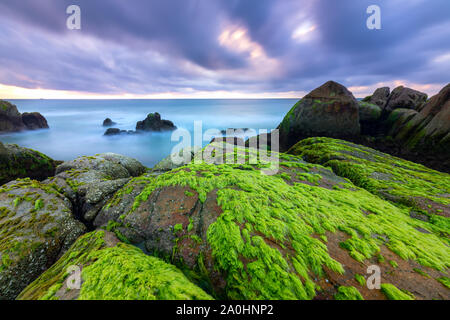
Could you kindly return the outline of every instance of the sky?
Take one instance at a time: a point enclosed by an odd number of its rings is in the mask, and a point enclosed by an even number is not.
[[[371,94],[378,87],[404,85],[433,95],[449,82],[450,60],[450,0],[163,0],[0,0],[0,98],[69,98],[298,98],[331,79],[348,87],[357,98]],[[69,5],[78,5],[81,10],[81,30],[69,30],[66,24],[69,15],[65,12]],[[365,23],[370,15],[366,11],[369,6],[375,4],[381,8],[381,30],[369,30]]]

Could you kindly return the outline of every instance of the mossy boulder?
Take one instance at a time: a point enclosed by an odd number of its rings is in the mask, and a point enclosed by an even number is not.
[[[390,95],[388,100],[384,108],[384,111],[389,112],[398,108],[420,110],[424,104],[427,100],[427,94],[421,92],[413,89],[402,86],[398,86],[400,87],[395,88]]]
[[[356,287],[364,299],[381,299],[386,298],[380,290],[369,290],[355,279],[356,274],[366,274],[367,266],[376,263],[381,267],[383,280],[409,291],[413,285],[417,298],[450,298],[448,290],[436,279],[448,276],[450,253],[448,238],[438,234],[448,230],[435,224],[411,218],[408,209],[396,206],[338,176],[325,167],[307,163],[297,156],[279,154],[280,168],[276,175],[262,174],[261,168],[275,163],[239,164],[190,164],[155,177],[150,175],[134,178],[110,200],[97,217],[94,224],[111,230],[121,239],[145,249],[147,253],[158,256],[178,266],[190,279],[215,297],[231,299],[331,299],[337,294],[339,286]],[[380,262],[382,256],[397,261],[400,272],[394,274],[392,265],[387,262]],[[411,276],[414,267],[423,270],[432,277],[426,278],[418,274]],[[243,148],[238,148],[233,157],[241,157]],[[245,159],[253,150],[244,149]],[[352,296],[359,296],[353,291]]]
[[[363,103],[364,102],[376,105],[382,109],[384,109],[385,106],[388,101],[390,94],[390,88],[388,87],[383,87],[375,90],[375,92],[370,96],[363,99]]]
[[[301,141],[288,151],[289,153],[301,156],[307,161],[331,167],[336,174],[348,178],[356,185],[394,203],[409,207],[411,215],[431,222],[444,228],[443,232],[448,234],[450,227],[450,175],[430,169],[424,166],[385,154],[370,148],[340,140],[327,138],[312,138]]]
[[[189,281],[183,273],[174,266],[170,265],[155,257],[145,255],[140,249],[120,242],[114,235],[106,231],[96,231],[80,237],[67,252],[48,270],[32,283],[19,295],[18,299],[23,300],[49,299],[56,300],[189,300],[208,300],[212,298],[201,289]],[[78,290],[67,285],[69,275],[68,266],[75,266],[81,269],[81,286]]]
[[[366,135],[372,135],[376,134],[379,130],[379,122],[382,113],[382,109],[378,105],[362,101],[359,101],[359,113],[361,130],[361,134]]]
[[[24,178],[28,177],[32,179],[43,180],[50,176],[54,175],[56,166],[54,160],[39,152],[31,149],[21,147],[15,144],[4,144],[0,142],[0,185],[1,185],[18,178]]]
[[[58,188],[54,185],[45,185],[35,180],[26,179],[13,181],[0,187],[0,299],[14,299],[23,289],[56,261],[85,230],[84,225],[74,219],[71,211],[72,207],[70,201],[60,193]]]
[[[406,149],[428,156],[433,156],[442,159],[447,162],[450,168],[450,85],[449,83],[436,95],[431,98],[423,107],[420,112],[402,122],[400,125],[395,125],[391,127],[391,134],[397,142],[403,145]]]
[[[151,170],[156,173],[161,172],[166,172],[185,165],[192,161],[194,158],[195,154],[201,150],[201,148],[196,146],[192,147],[188,147],[183,149],[179,151],[177,157],[181,160],[178,164],[173,161],[173,153],[159,162]]]
[[[340,138],[354,137],[360,135],[359,110],[358,103],[351,92],[346,89],[343,85],[330,81],[320,87],[315,89],[294,105],[285,117],[279,126],[280,142],[280,150],[287,150],[302,138],[317,136],[324,136]]]
[[[56,176],[47,179],[44,183],[53,183],[59,186],[64,194],[71,200],[74,205],[74,211],[78,217],[87,222],[92,222],[98,212],[117,190],[124,186],[132,177],[136,177],[146,172],[146,169],[141,163],[134,159],[121,155],[110,153],[106,153],[93,156],[86,156],[80,157],[74,160],[65,162],[58,166],[56,170]]]

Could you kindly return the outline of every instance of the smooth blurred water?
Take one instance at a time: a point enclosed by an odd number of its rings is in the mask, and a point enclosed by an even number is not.
[[[171,142],[172,132],[158,133],[148,133],[137,135],[103,136],[106,128],[102,127],[103,120],[108,117],[118,124],[113,126],[125,130],[135,130],[136,122],[145,119],[148,113],[159,112],[163,119],[171,120],[179,128],[188,129],[193,137],[194,121],[203,121],[203,131],[212,128],[216,128],[220,130],[230,128],[275,129],[296,101],[292,99],[234,100],[180,100],[8,100],[12,103],[16,104],[20,112],[39,112],[47,118],[50,129],[16,133],[0,134],[0,142],[13,143],[40,151],[57,160],[71,160],[79,156],[108,152],[123,154],[137,159],[147,166],[151,167],[170,153],[172,149],[178,142]],[[209,142],[204,140],[203,146]]]

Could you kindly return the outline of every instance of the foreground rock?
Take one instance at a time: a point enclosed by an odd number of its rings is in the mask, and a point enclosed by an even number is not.
[[[77,217],[88,223],[92,221],[102,207],[112,196],[116,191],[129,181],[130,177],[136,177],[146,172],[146,168],[141,163],[134,159],[121,155],[110,153],[106,153],[88,157],[81,157],[74,160],[65,162],[58,166],[56,170],[56,176],[48,179],[43,183],[54,183],[59,186],[64,194],[71,200],[74,205],[74,211]]]
[[[288,151],[292,154],[302,156],[306,161],[331,167],[336,174],[348,178],[356,185],[392,202],[410,207],[410,215],[443,227],[445,232],[449,232],[448,226],[450,215],[450,175],[429,169],[421,165],[391,156],[369,148],[344,141],[327,138],[312,138],[301,141]]]
[[[133,179],[117,192],[95,219],[94,225],[107,227],[121,239],[138,245],[151,253],[182,267],[194,282],[199,283],[216,297],[230,299],[314,299],[350,298],[379,299],[397,297],[391,293],[403,290],[414,293],[407,297],[419,299],[450,299],[449,290],[444,285],[450,263],[450,251],[445,233],[448,228],[410,217],[408,209],[396,206],[337,176],[330,169],[306,163],[296,156],[280,154],[280,172],[276,175],[262,175],[260,169],[274,164],[267,163],[226,165],[190,164],[155,177],[146,175]],[[375,263],[381,267],[383,290],[369,290],[365,285],[367,266]],[[253,150],[238,149],[230,156],[245,157]]]
[[[16,179],[28,177],[32,179],[43,180],[50,176],[54,175],[56,166],[53,160],[40,152],[25,148],[20,147],[14,144],[4,144],[0,142],[0,185]]]
[[[136,130],[139,131],[166,131],[175,130],[177,129],[175,125],[171,121],[167,120],[162,120],[160,114],[158,113],[151,113],[147,115],[147,118],[142,121],[137,122],[136,126]]]
[[[302,138],[314,136],[324,136],[344,138],[357,136],[360,134],[359,111],[358,103],[352,94],[343,86],[333,81],[329,81],[320,87],[314,90],[307,95],[294,106],[285,117],[279,126],[280,134],[280,150],[286,150],[296,143]]]
[[[389,99],[390,93],[390,88],[388,87],[384,87],[376,89],[372,96],[367,97],[362,101],[364,102],[372,104],[377,105],[379,108],[384,109]]]
[[[54,263],[85,230],[84,225],[74,219],[71,211],[72,207],[70,201],[60,193],[55,185],[45,185],[33,180],[25,179],[10,182],[0,188],[0,299],[13,299],[30,283]]]
[[[201,289],[190,282],[183,273],[174,266],[170,265],[155,257],[146,256],[142,251],[134,247],[120,242],[113,234],[103,231],[96,231],[79,238],[66,254],[46,272],[24,290],[19,296],[19,300],[53,299],[64,300],[187,300],[195,299],[208,300],[212,298]],[[68,276],[67,267],[73,265],[83,269],[81,289],[68,289],[67,284]]]
[[[20,114],[16,106],[8,102],[9,101],[0,100],[0,132],[13,132],[25,130],[33,130],[37,129],[48,128],[48,125],[46,120],[41,114],[37,112]]]
[[[181,160],[174,162],[173,159],[174,155],[170,155],[159,162],[152,168],[152,172],[165,172],[173,170],[173,169],[181,167],[191,162],[194,158],[197,152],[201,151],[201,147],[195,146],[193,147],[188,147],[183,149],[178,152],[177,160]]]

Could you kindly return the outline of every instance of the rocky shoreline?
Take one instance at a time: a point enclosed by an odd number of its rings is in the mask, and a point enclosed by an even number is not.
[[[146,168],[135,159],[112,153],[80,157],[71,161],[56,162],[39,152],[0,142],[0,167],[2,171],[0,193],[0,299],[203,299],[335,299],[339,300],[384,299],[413,300],[450,299],[450,248],[450,175],[366,146],[389,140],[401,150],[436,159],[441,155],[448,162],[449,125],[448,118],[450,84],[430,99],[407,88],[377,90],[372,96],[358,102],[346,88],[335,82],[328,82],[310,93],[297,103],[280,124],[279,172],[275,175],[265,175],[260,172],[274,164],[260,159],[258,150],[238,146],[228,154],[223,140],[217,139],[208,146],[223,149],[225,158],[258,159],[257,163],[230,164],[186,163],[175,166],[168,157],[152,168]],[[136,127],[141,129],[160,130],[175,127],[153,113]],[[377,265],[381,273],[381,288],[369,289],[367,267]],[[67,283],[70,265],[81,269],[80,288],[70,288]],[[191,156],[202,151],[192,148]]]

